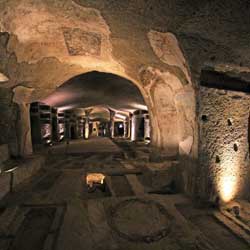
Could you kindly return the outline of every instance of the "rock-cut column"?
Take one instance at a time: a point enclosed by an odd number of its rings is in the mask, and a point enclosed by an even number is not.
[[[85,121],[85,130],[84,137],[86,140],[89,139],[89,117],[92,110],[93,109],[86,109],[85,112],[85,118],[86,116]]]
[[[114,130],[115,116],[115,112],[113,110],[109,110],[110,112],[110,130],[111,138],[114,138]]]
[[[30,105],[25,103],[21,103],[20,105],[19,103],[19,111],[18,130],[18,140],[19,154],[22,158],[23,157],[27,156],[33,153],[31,135],[30,115]]]
[[[14,94],[13,101],[18,104],[19,110],[19,114],[17,124],[17,129],[18,151],[18,155],[22,157],[28,156],[29,155],[33,153],[31,135],[30,112],[30,104],[29,104],[33,90],[32,88],[22,87],[24,86],[18,86],[13,90]]]

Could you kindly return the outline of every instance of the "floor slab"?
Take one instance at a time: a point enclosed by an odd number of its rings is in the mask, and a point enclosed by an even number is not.
[[[121,150],[108,139],[102,138],[96,140],[82,141],[76,140],[70,144],[72,152],[87,152],[75,155],[63,154],[63,146],[54,147],[58,150],[57,154],[50,154],[46,165],[40,174],[0,201],[0,208],[4,208],[0,214],[0,244],[1,250],[12,250],[11,245],[16,247],[19,240],[23,250],[27,246],[38,244],[37,249],[44,249],[49,246],[48,250],[168,250],[246,250],[250,248],[244,241],[228,231],[223,224],[217,222],[213,216],[213,211],[194,208],[192,202],[182,194],[164,195],[148,194],[143,183],[136,174],[126,175],[126,171],[137,170],[136,165],[131,165],[131,161],[122,159],[115,154]],[[108,183],[110,190],[98,190],[89,194],[86,184],[86,176],[89,171],[104,172],[118,172],[122,174],[110,176]],[[22,239],[22,232],[17,228],[23,228],[27,223],[33,230],[37,240],[26,244]],[[36,226],[40,219],[40,214],[48,220],[42,231]],[[30,221],[25,220],[24,208],[29,208],[31,212],[36,212]],[[56,217],[47,213],[51,207],[55,210],[54,214],[59,214],[59,223],[55,223]],[[56,224],[56,230],[46,229]],[[225,240],[234,244],[222,244]],[[102,152],[110,152],[105,157]]]
[[[56,145],[52,146],[51,150],[49,151],[53,154],[71,154],[92,153],[113,153],[122,152],[122,150],[108,138],[104,137],[91,137],[90,139],[86,140],[82,139],[70,140],[68,145],[66,142]]]

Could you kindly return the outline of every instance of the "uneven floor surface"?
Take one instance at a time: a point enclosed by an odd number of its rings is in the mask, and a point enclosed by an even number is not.
[[[64,149],[62,145],[50,151],[46,166],[39,174],[21,186],[13,193],[4,198],[0,203],[0,250],[7,250],[91,250],[139,250],[143,249],[162,250],[245,250],[250,249],[248,245],[212,216],[213,211],[194,208],[191,202],[181,194],[175,195],[151,195],[144,192],[143,185],[138,179],[136,174],[123,174],[132,170],[137,170],[133,166],[133,160],[124,158],[122,150],[107,138],[99,138],[86,142],[77,140],[70,143],[72,146],[67,153],[63,150],[55,151],[58,148]],[[104,190],[97,190],[89,194],[85,182],[86,174],[90,172],[101,172],[107,174],[106,180],[107,186]],[[92,151],[96,148],[96,152]]]
[[[69,141],[69,143],[65,142],[54,146],[50,150],[52,154],[73,154],[92,153],[102,153],[106,152],[108,153],[117,152],[121,152],[121,149],[114,144],[109,138],[105,137],[93,137],[88,140],[78,139],[77,139]]]

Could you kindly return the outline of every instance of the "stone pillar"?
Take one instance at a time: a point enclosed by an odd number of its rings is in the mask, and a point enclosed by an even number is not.
[[[98,122],[93,122],[92,125],[93,125],[92,128],[92,136],[94,136],[98,137],[99,135],[99,130],[98,126],[99,126]]]
[[[115,124],[114,119],[112,119],[111,124],[111,138],[112,138],[116,137],[114,135],[114,130]]]
[[[150,138],[150,121],[149,116],[150,115],[146,114],[144,116],[144,136],[145,140],[146,138]]]
[[[33,151],[32,146],[31,133],[30,116],[30,102],[32,93],[34,89],[22,86],[17,86],[17,87],[13,89],[14,94],[13,101],[18,104],[19,110],[19,115],[17,123],[17,128],[18,150],[18,155],[22,157],[32,154]]]
[[[89,137],[89,119],[90,118],[86,117],[85,122],[85,128],[84,139],[88,139]]]
[[[93,109],[86,109],[85,112],[85,117],[86,115],[85,122],[85,132],[84,137],[85,139],[89,139],[89,117],[92,110]]]
[[[109,110],[110,112],[110,130],[111,138],[114,138],[114,124],[115,120],[114,122],[115,112],[113,110]]]
[[[135,141],[136,139],[136,116],[134,115],[132,115],[131,122],[131,141]]]
[[[126,119],[123,123],[124,130],[124,134],[123,137],[126,138],[127,134],[127,123]]]
[[[132,114],[129,114],[128,119],[127,117],[128,124],[127,122],[128,127],[127,138],[130,139],[131,139],[131,133],[132,119]]]
[[[33,153],[32,146],[31,134],[30,115],[30,105],[25,103],[19,103],[19,112],[18,129],[18,139],[19,155],[22,157],[24,157],[29,155]]]

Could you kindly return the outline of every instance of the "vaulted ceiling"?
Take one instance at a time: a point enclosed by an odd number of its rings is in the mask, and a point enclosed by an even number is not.
[[[128,80],[119,76],[111,74],[98,72],[94,71],[89,73],[83,74],[75,77],[69,80],[57,89],[50,95],[41,101],[43,101],[49,105],[57,107],[61,109],[86,108],[96,106],[101,106],[117,110],[129,111],[132,112],[137,109],[147,109],[140,91],[135,84]]]

